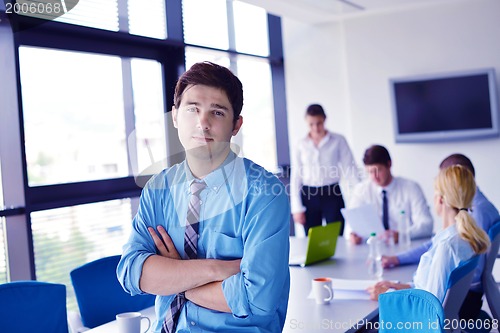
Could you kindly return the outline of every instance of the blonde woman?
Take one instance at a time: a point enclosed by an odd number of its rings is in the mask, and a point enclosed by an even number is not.
[[[443,229],[433,237],[431,247],[421,258],[412,283],[410,284],[381,281],[368,289],[372,299],[377,300],[379,295],[391,288],[396,290],[409,288],[413,287],[426,290],[432,293],[442,302],[445,294],[447,281],[452,270],[457,267],[460,263],[469,259],[475,255],[485,253],[490,243],[487,235],[476,223],[470,214],[471,203],[476,191],[476,186],[473,174],[466,168],[460,165],[454,165],[441,170],[435,181],[435,193],[434,204],[436,212],[443,222]]]

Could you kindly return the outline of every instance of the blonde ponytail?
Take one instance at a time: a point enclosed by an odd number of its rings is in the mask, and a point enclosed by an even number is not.
[[[486,252],[490,244],[489,238],[485,231],[480,228],[475,221],[471,215],[466,211],[460,210],[455,218],[456,222],[457,229],[461,238],[465,240],[469,243],[476,254],[480,254]]]
[[[454,165],[441,170],[436,181],[436,190],[440,192],[447,205],[458,211],[455,217],[456,225],[460,237],[469,243],[476,254],[480,254],[486,252],[490,244],[489,238],[485,231],[478,226],[469,212],[476,190],[476,186],[473,174],[466,168],[460,165]]]

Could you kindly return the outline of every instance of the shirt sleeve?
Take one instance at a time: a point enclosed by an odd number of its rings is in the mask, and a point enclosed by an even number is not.
[[[142,272],[143,265],[146,259],[157,252],[146,227],[154,225],[155,217],[162,212],[157,210],[158,205],[154,205],[154,196],[155,190],[151,189],[146,186],[141,195],[138,211],[132,222],[132,230],[128,241],[123,247],[123,251],[122,256],[117,268],[117,275],[118,279],[125,291],[132,295],[145,294],[139,287],[139,283]]]
[[[224,280],[222,284],[223,292],[229,307],[235,317],[244,318],[251,316],[275,316],[278,308],[284,306],[288,303],[289,283],[289,222],[290,210],[288,200],[283,187],[283,193],[277,196],[261,195],[254,198],[247,212],[243,231],[244,253],[241,262],[241,272]]]
[[[426,201],[425,197],[421,188],[417,183],[412,183],[412,190],[407,192],[411,194],[409,198],[411,207],[411,216],[410,237],[413,239],[428,237],[432,236],[433,226],[433,219],[428,205]]]
[[[302,171],[301,156],[300,142],[292,161],[291,169],[290,188],[290,193],[291,213],[298,213],[305,212],[305,208],[302,203],[302,199],[300,193],[303,181],[301,175]]]
[[[426,242],[417,247],[402,253],[398,254],[397,257],[399,261],[399,264],[402,265],[413,264],[418,263],[422,255],[427,251],[428,251],[432,244],[432,240],[430,240]]]

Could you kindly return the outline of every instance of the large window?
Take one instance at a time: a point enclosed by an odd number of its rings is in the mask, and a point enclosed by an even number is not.
[[[152,163],[151,156],[162,160],[165,156],[165,141],[163,118],[164,110],[161,65],[155,61],[143,59],[133,59],[129,62],[117,56],[29,47],[20,47],[19,51],[24,119],[26,155],[29,185],[34,186],[123,177],[139,173]],[[126,133],[127,110],[134,111],[136,132]],[[131,63],[131,83],[124,82],[123,67]],[[129,98],[124,99],[124,84],[132,85],[126,90],[133,93]],[[129,160],[132,165],[132,171],[129,167]]]
[[[27,158],[29,186],[74,182],[128,176],[125,132],[124,107],[121,58],[112,56],[28,47],[21,47],[19,51],[25,134],[26,157]]]

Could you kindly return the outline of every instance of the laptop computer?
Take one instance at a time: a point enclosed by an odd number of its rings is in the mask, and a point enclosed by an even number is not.
[[[337,240],[340,233],[341,222],[333,222],[335,223],[330,223],[325,226],[321,226],[311,227],[308,232],[308,243],[306,253],[305,255],[295,256],[291,256],[289,259],[289,266],[302,266],[302,267],[321,261],[326,260],[335,255]]]

